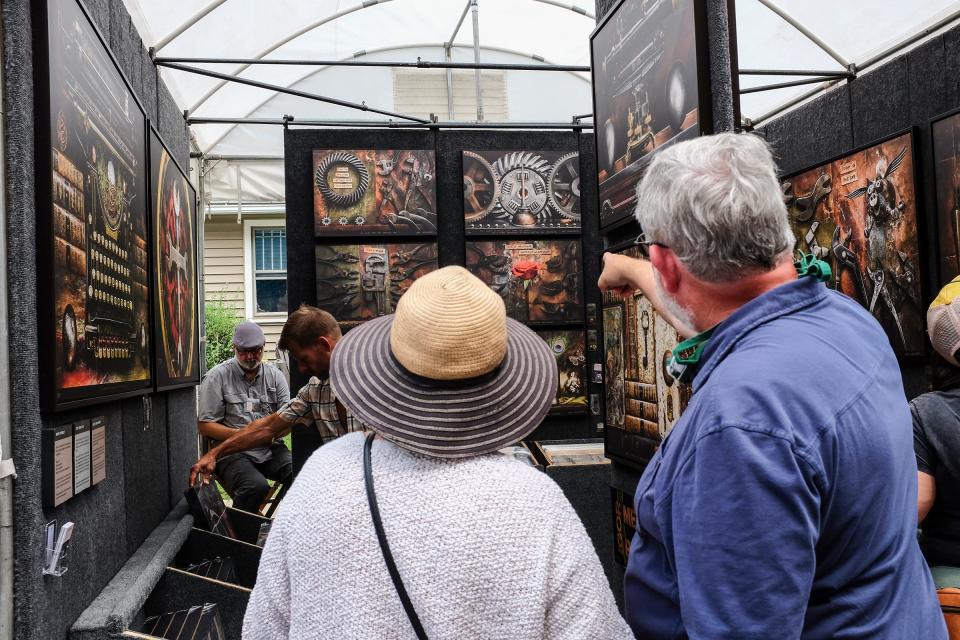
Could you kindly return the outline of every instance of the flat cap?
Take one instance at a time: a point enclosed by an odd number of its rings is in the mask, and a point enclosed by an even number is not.
[[[260,326],[251,321],[247,321],[240,324],[236,327],[233,338],[233,345],[239,349],[251,349],[261,347],[265,344],[265,335]]]

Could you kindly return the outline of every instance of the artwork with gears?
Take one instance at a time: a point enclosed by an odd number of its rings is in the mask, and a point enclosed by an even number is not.
[[[50,232],[40,256],[49,256],[50,281],[40,286],[41,346],[50,348],[49,373],[52,401],[57,409],[145,391],[151,387],[151,346],[147,211],[147,149],[145,116],[101,38],[79,4],[72,0],[51,1],[46,4],[49,65],[44,71],[48,81],[49,114],[38,135],[38,148],[44,147],[38,188],[48,201],[40,208],[47,218],[41,222]]]
[[[691,387],[676,380],[669,373],[667,365],[679,340],[676,330],[655,311],[647,298],[638,292],[624,299],[610,292],[603,294],[604,380],[606,395],[605,433],[607,453],[629,463],[644,465],[679,419],[692,394]],[[635,258],[643,258],[639,247],[632,246],[619,252]]]
[[[551,408],[551,413],[568,413],[585,412],[587,407],[585,333],[581,330],[565,330],[561,331],[536,331],[550,348],[556,358],[559,375],[559,383],[556,396]]]
[[[580,179],[579,151],[471,151],[465,150],[462,155],[465,231],[469,235],[524,231],[579,232],[581,228]]]
[[[960,112],[955,112],[932,122],[931,126],[934,161],[934,177],[936,197],[940,271],[938,285],[942,287],[960,274]]]
[[[796,240],[795,255],[812,254],[830,264],[833,276],[829,286],[855,299],[875,317],[884,328],[895,352],[902,355],[923,355],[925,342],[921,293],[921,263],[917,225],[918,219],[912,134],[907,132],[782,179],[782,189]]]
[[[385,234],[406,235],[437,235],[436,164],[434,150],[313,150],[313,180],[315,232],[316,236]]]
[[[197,228],[196,193],[185,173],[171,156],[155,129],[150,128],[150,186],[153,234],[153,266],[155,381],[158,391],[200,383],[197,262]]]
[[[702,75],[710,70],[698,63],[699,43],[704,40],[703,28],[697,29],[703,4],[690,0],[623,0],[591,36],[594,112],[601,227],[629,218],[635,201],[635,186],[642,176],[653,152],[666,145],[697,136],[709,126],[709,95],[699,89]]]
[[[571,323],[583,321],[583,291],[581,279],[580,239],[564,240],[466,241],[466,268],[482,280],[504,299],[508,316],[521,322],[540,323]]]
[[[315,245],[316,274],[316,306],[329,312],[341,323],[349,325],[394,312],[397,301],[416,279],[438,268],[437,244],[433,241],[420,243],[394,243]]]

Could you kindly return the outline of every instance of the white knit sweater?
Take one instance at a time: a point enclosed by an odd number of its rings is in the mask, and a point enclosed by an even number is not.
[[[617,609],[602,568],[585,529],[558,486],[543,473],[505,455],[494,454],[458,461],[447,461],[417,456],[379,438],[372,449],[374,482],[386,534],[399,571],[429,639],[597,639],[634,638]],[[262,556],[258,577],[244,618],[243,640],[416,639],[380,553],[364,490],[362,456],[364,433],[352,433],[320,448],[307,462],[278,511]]]

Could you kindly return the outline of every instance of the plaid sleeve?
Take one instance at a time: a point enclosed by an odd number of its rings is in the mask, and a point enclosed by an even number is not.
[[[307,425],[312,424],[314,420],[312,415],[311,406],[311,390],[312,384],[309,383],[301,388],[296,396],[292,398],[279,409],[278,413],[285,421],[297,424],[303,424]]]

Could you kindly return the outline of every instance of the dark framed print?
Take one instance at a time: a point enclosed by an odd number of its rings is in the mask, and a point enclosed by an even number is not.
[[[344,236],[396,234],[434,236],[437,232],[436,167],[434,150],[326,150],[313,150],[313,181],[315,236]]]
[[[670,144],[695,137],[712,130],[704,3],[693,0],[675,0],[671,2],[650,2],[646,0],[621,0],[591,34],[591,64],[601,227],[607,227],[630,217],[635,199],[635,188],[654,152]]]
[[[142,108],[95,26],[77,0],[49,0],[35,3],[34,42],[38,78],[37,107],[37,195],[40,292],[38,297],[40,348],[51,374],[44,377],[45,395],[55,410],[148,392],[152,386],[148,231],[147,224],[146,119]]]
[[[938,287],[942,287],[960,274],[960,109],[936,118],[931,122],[931,133],[934,162],[934,183],[936,198],[936,222],[939,241],[938,251],[939,261],[939,272]]]
[[[807,169],[782,178],[782,187],[796,241],[796,254],[811,254],[830,263],[833,274],[830,286],[852,297],[872,313],[884,328],[895,352],[902,356],[922,356],[926,353],[924,329],[925,310],[922,305],[922,280],[916,170],[913,132],[906,131]]]
[[[582,330],[538,330],[537,334],[547,343],[556,358],[559,376],[558,389],[550,411],[554,414],[567,413],[586,413],[587,408],[585,334]]]
[[[155,386],[158,391],[200,384],[197,255],[197,196],[187,175],[170,154],[155,128],[151,125],[149,140],[150,162],[150,201],[153,244],[153,285]]]
[[[467,235],[480,235],[504,233],[514,234],[528,232],[579,233],[581,229],[579,152],[575,150],[561,151],[536,150],[484,151],[464,150],[462,155],[465,231]]]

